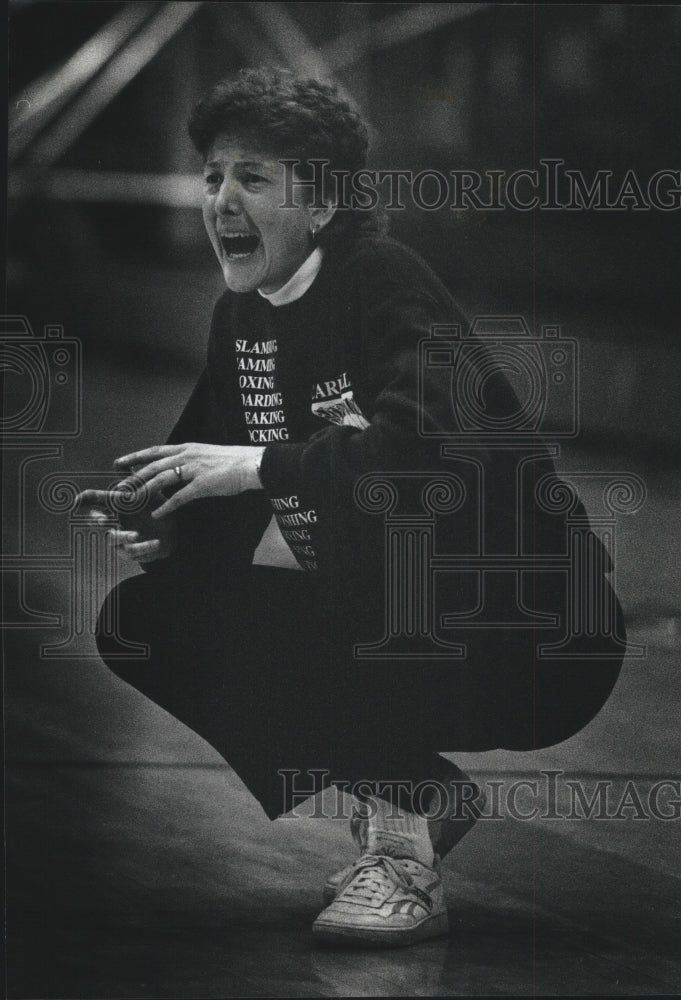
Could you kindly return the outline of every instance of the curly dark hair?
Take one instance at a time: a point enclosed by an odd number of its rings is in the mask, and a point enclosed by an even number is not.
[[[197,151],[205,158],[214,139],[221,134],[230,134],[251,140],[260,147],[283,158],[300,160],[297,174],[304,180],[314,176],[308,161],[316,159],[328,161],[329,167],[324,177],[332,183],[331,171],[357,172],[366,166],[369,142],[367,129],[359,114],[339,94],[336,85],[310,78],[296,77],[290,70],[267,68],[243,69],[235,78],[220,81],[194,108],[188,123],[189,135]],[[320,235],[320,243],[332,239],[386,228],[381,212],[340,208]]]

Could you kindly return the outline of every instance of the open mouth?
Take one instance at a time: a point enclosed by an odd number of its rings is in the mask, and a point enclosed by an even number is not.
[[[252,254],[258,247],[260,240],[257,235],[247,234],[220,235],[220,241],[226,256],[230,259],[237,259],[244,258]]]

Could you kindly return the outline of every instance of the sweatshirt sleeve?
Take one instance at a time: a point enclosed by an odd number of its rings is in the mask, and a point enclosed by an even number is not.
[[[169,435],[167,440],[167,444],[178,444],[194,440],[213,443],[217,435],[210,404],[210,386],[207,368],[204,368],[183,411]]]

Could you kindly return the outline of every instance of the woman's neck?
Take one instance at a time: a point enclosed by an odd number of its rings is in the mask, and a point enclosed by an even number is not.
[[[266,293],[258,289],[259,294],[274,306],[289,304],[304,295],[316,278],[321,268],[323,257],[323,251],[321,247],[316,247],[299,268],[282,287],[271,293]]]

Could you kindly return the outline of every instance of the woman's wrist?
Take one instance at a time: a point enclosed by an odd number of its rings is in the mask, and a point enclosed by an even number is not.
[[[265,447],[249,447],[249,455],[246,464],[244,490],[255,490],[262,489],[263,485],[260,476],[260,469],[265,449]]]

